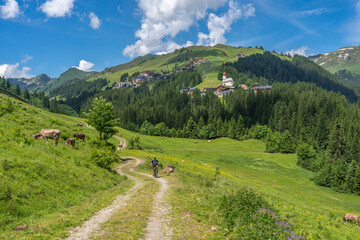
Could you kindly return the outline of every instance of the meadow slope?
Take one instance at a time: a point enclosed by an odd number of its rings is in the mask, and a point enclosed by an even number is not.
[[[360,233],[354,224],[340,222],[345,212],[360,213],[360,196],[338,193],[328,188],[318,186],[312,181],[313,173],[297,166],[296,154],[273,154],[265,153],[265,145],[262,141],[256,140],[237,141],[226,138],[217,139],[210,142],[203,140],[198,140],[180,139],[139,135],[140,139],[142,150],[126,150],[121,154],[135,156],[150,160],[152,156],[156,156],[164,165],[173,164],[177,170],[174,176],[169,177],[174,183],[173,192],[169,201],[175,206],[173,220],[175,224],[180,224],[183,228],[178,230],[179,236],[185,233],[192,237],[200,238],[223,239],[227,229],[214,233],[209,231],[211,224],[216,224],[215,219],[211,217],[211,209],[202,209],[202,205],[197,200],[207,191],[213,191],[206,185],[214,176],[216,168],[220,169],[220,182],[218,187],[224,188],[230,191],[243,187],[250,188],[262,195],[276,208],[278,212],[294,225],[298,232],[310,239],[360,239]],[[185,212],[197,220],[192,223],[199,227],[190,226],[183,221]],[[137,134],[122,130],[123,136],[128,139],[134,138]],[[146,164],[142,169],[146,171],[151,171]],[[184,159],[185,164],[181,164]]]

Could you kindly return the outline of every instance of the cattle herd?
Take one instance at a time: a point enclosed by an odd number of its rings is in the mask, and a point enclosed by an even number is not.
[[[54,139],[54,146],[56,147],[61,134],[61,130],[53,129],[43,129],[39,132],[37,133],[32,136],[34,139],[42,138],[43,139],[48,143],[48,138]],[[84,141],[82,142],[85,142],[85,136],[87,136],[83,133],[80,133],[76,132],[73,136],[74,138],[67,138],[65,142],[66,146],[75,147],[75,138],[78,140],[80,139]]]

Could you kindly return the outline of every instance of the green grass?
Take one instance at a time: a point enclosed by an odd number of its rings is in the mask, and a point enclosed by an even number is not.
[[[268,201],[278,209],[279,213],[293,223],[299,231],[303,231],[309,239],[351,239],[360,238],[360,234],[354,224],[340,222],[345,212],[360,213],[360,196],[338,193],[328,188],[318,186],[312,181],[313,173],[301,168],[296,165],[296,154],[274,154],[264,153],[265,145],[262,141],[255,140],[237,141],[225,138],[211,141],[211,143],[199,139],[196,145],[192,139],[178,139],[159,137],[141,136],[143,151],[133,151],[127,150],[121,154],[132,155],[148,158],[155,155],[164,165],[173,164],[181,178],[181,172],[206,179],[210,179],[214,175],[216,166],[220,168],[222,180],[230,187],[248,187],[265,196]],[[123,130],[123,136],[128,139],[134,137],[134,133]],[[183,159],[186,164],[180,164]],[[207,221],[208,225],[212,223]]]
[[[129,188],[131,183],[122,176],[98,167],[90,159],[91,146],[88,141],[97,137],[97,131],[75,125],[83,120],[66,116],[50,113],[25,104],[20,105],[16,104],[14,113],[7,113],[0,117],[0,239],[22,238],[31,239],[48,239],[64,237],[68,229],[79,224],[85,219],[89,217],[93,211],[99,210],[113,200],[115,196]],[[76,132],[84,132],[88,137],[85,143],[77,140],[75,149],[67,148],[64,141],[60,140],[57,147],[52,146],[54,142],[51,138],[48,145],[41,139],[35,140],[31,136],[43,128],[60,129],[63,137],[70,137]],[[16,232],[12,229],[21,225],[28,225],[27,229],[22,232]],[[5,95],[0,101],[1,105],[8,100]],[[96,204],[90,204],[96,199]],[[85,208],[82,203],[88,203]],[[72,209],[70,215],[68,209]]]

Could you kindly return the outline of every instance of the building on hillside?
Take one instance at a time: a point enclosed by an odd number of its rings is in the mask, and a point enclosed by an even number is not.
[[[248,90],[248,88],[246,84],[241,84],[240,87],[246,91]]]
[[[116,83],[116,85],[114,87],[115,89],[120,88],[126,87],[130,87],[133,85],[131,83],[127,82],[119,82],[121,83]]]
[[[214,94],[217,90],[217,88],[215,87],[207,87],[203,89],[203,92],[214,92]]]
[[[245,54],[241,52],[234,57],[235,58],[244,58],[245,56]]]
[[[226,76],[226,72],[224,72],[223,75],[222,85],[225,86],[232,87],[234,84],[234,80],[231,78],[227,78]]]
[[[181,88],[180,91],[180,93],[184,93],[184,92],[188,93],[189,92],[189,88]]]
[[[146,83],[150,78],[148,76],[142,75],[137,76],[136,78],[132,78],[132,84],[137,84]]]
[[[253,86],[252,85],[252,90],[253,90],[255,94],[260,91],[261,92],[266,92],[264,91],[268,92],[271,92],[272,86],[269,85],[265,86],[257,85],[257,84]]]

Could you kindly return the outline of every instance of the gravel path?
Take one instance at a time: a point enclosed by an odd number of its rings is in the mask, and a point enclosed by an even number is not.
[[[105,222],[119,209],[126,206],[129,199],[141,189],[143,185],[143,183],[140,179],[133,177],[129,175],[126,175],[127,177],[135,182],[135,184],[125,195],[121,195],[117,196],[115,200],[107,207],[103,209],[98,212],[92,217],[87,221],[84,222],[82,226],[77,227],[69,232],[70,236],[66,240],[72,240],[89,239],[92,233],[100,228],[101,224]],[[119,174],[123,174],[122,169],[123,168],[129,165],[129,163],[127,163],[122,166],[115,169]],[[141,160],[137,159],[136,158],[136,162],[135,166],[130,168],[130,171],[134,171],[135,167],[141,164]]]
[[[114,137],[120,141],[120,145],[122,145],[122,150],[123,150],[127,147],[128,143],[127,143],[126,139],[123,138],[117,135],[112,136]]]
[[[160,185],[160,189],[158,193],[154,196],[154,205],[151,216],[150,216],[146,230],[145,240],[172,239],[172,229],[170,226],[171,215],[170,217],[171,210],[171,206],[165,201],[165,195],[169,187],[168,182],[163,178],[156,178]],[[137,173],[145,176],[153,178],[153,176],[149,174],[141,173]]]

